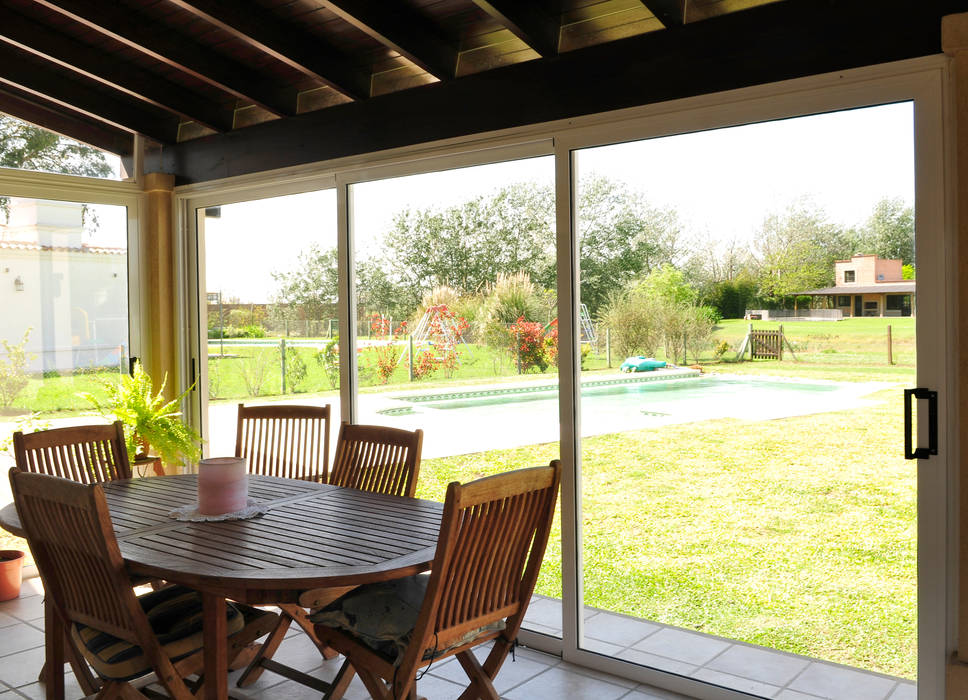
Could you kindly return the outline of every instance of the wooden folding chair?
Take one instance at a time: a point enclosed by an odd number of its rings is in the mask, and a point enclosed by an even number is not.
[[[423,430],[410,431],[384,426],[350,424],[344,421],[340,428],[329,482],[335,485],[393,495],[414,497],[421,458]],[[237,683],[240,688],[250,685],[267,669],[326,693],[328,686],[317,679],[272,660],[291,623],[295,622],[306,632],[325,658],[333,658],[336,654],[317,639],[306,610],[321,607],[354,588],[352,587],[307,590],[300,596],[299,605],[283,605],[279,623],[264,643]]]
[[[20,470],[60,477],[86,484],[98,483],[121,479],[128,479],[132,477],[121,421],[108,425],[87,425],[52,429],[26,434],[19,431],[12,434],[16,465]]]
[[[154,670],[158,681],[175,700],[186,700],[195,697],[182,679],[203,670],[202,641],[202,603],[200,594],[180,586],[171,586],[139,596],[134,595],[114,533],[103,491],[99,484],[87,485],[56,477],[12,469],[10,473],[11,486],[19,516],[44,585],[46,600],[56,611],[46,632],[47,661],[51,670],[63,666],[63,639],[66,631],[104,682],[97,700],[148,697],[129,683]],[[229,605],[227,617],[229,661],[250,643],[270,630],[278,615],[241,605]],[[64,698],[64,673],[49,673],[48,697]]]
[[[324,482],[328,479],[329,449],[330,406],[273,405],[259,406],[245,406],[239,403],[238,410],[235,456],[247,458],[249,473],[261,475]]]
[[[384,426],[351,424],[344,421],[341,425],[329,484],[392,495],[414,497],[421,457],[423,430],[410,431]]]
[[[456,482],[449,484],[432,573],[402,580],[361,586],[313,616],[319,639],[345,655],[374,700],[402,700],[416,697],[416,670],[454,654],[471,682],[460,700],[500,700],[492,684],[517,636],[539,572],[554,515],[561,472],[557,459],[547,467],[520,470],[481,479],[462,486]],[[412,614],[387,615],[387,599],[394,600],[395,591],[412,590],[414,586],[426,586],[422,601]],[[474,647],[494,639],[493,647],[482,666],[472,652]],[[342,692],[325,695],[326,700],[339,698]],[[366,630],[379,630],[379,635],[363,636]],[[341,678],[339,685],[344,688],[349,683]]]
[[[19,431],[13,434],[15,462],[19,470],[66,478],[81,483],[87,484],[132,478],[121,421],[110,424],[95,424],[52,429],[26,434]],[[97,691],[100,684],[69,637],[65,646],[66,659],[70,664],[80,687],[88,695]],[[136,579],[130,582],[136,586],[149,583],[147,579]],[[48,667],[45,663],[40,679],[46,679]]]

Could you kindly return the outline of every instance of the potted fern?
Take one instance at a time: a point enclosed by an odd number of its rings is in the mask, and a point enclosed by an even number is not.
[[[174,399],[166,402],[163,395],[167,374],[157,392],[154,391],[152,379],[139,363],[135,363],[132,375],[122,375],[117,383],[105,382],[106,398],[99,398],[87,392],[81,393],[105,419],[121,421],[125,429],[125,437],[129,460],[133,462],[158,456],[165,463],[178,464],[197,460],[200,456],[200,436],[193,428],[182,421],[178,407],[190,388]]]

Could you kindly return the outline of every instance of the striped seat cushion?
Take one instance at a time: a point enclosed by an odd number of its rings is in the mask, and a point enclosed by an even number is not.
[[[202,596],[195,591],[181,586],[171,586],[141,595],[138,599],[164,652],[175,662],[203,647]],[[141,647],[90,627],[75,622],[71,627],[72,637],[89,663],[102,678],[113,680],[131,680],[147,673],[152,668]],[[242,613],[233,604],[227,604],[227,623],[229,635],[242,629],[245,623]]]
[[[429,580],[429,574],[425,573],[409,577],[360,586],[310,616],[310,620],[319,625],[339,629],[350,634],[394,665],[400,664],[418,618]],[[503,630],[506,626],[505,620],[501,619],[471,631],[442,647],[425,648],[423,659],[428,660],[442,656],[452,649],[471,642],[478,637],[488,632]]]

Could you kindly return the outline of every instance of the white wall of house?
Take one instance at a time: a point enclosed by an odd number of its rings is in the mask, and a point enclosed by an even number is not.
[[[12,344],[19,343],[26,330],[31,329],[26,348],[33,356],[30,363],[31,371],[64,371],[79,367],[115,365],[127,356],[128,326],[127,253],[122,249],[93,247],[83,243],[82,206],[77,203],[11,198],[8,224],[0,227],[0,336]]]

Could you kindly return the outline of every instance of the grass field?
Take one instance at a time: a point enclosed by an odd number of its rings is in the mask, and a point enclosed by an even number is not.
[[[916,484],[914,463],[902,459],[900,388],[874,394],[869,408],[758,422],[719,420],[586,438],[582,442],[583,531],[586,605],[913,679],[916,667]],[[915,368],[914,319],[892,319],[895,365],[886,364],[886,319],[854,319],[837,322],[783,323],[798,361],[716,362],[711,352],[702,358],[707,370],[731,373],[913,385]],[[441,500],[447,483],[547,462],[558,455],[557,443],[423,461],[418,495]],[[471,345],[455,377],[437,377],[420,386],[507,380],[518,376],[511,358]],[[34,410],[68,404],[76,410],[84,404],[72,394],[95,385],[95,376],[52,378],[29,386],[23,404]],[[561,596],[561,530],[555,529],[539,584],[541,594]],[[301,348],[308,370],[304,390],[333,392],[311,349]],[[747,321],[723,321],[714,335],[736,349],[747,331]],[[244,382],[223,371],[219,395],[234,399],[246,396]],[[278,352],[271,347],[233,350],[271,354],[265,366],[278,371]],[[265,395],[279,391],[279,372],[264,379]],[[605,368],[604,352],[590,356],[589,371]],[[403,367],[391,378],[391,390],[407,383]],[[214,361],[226,367],[246,361],[242,357]],[[754,322],[758,329],[780,325]],[[371,385],[365,392],[385,390]]]

